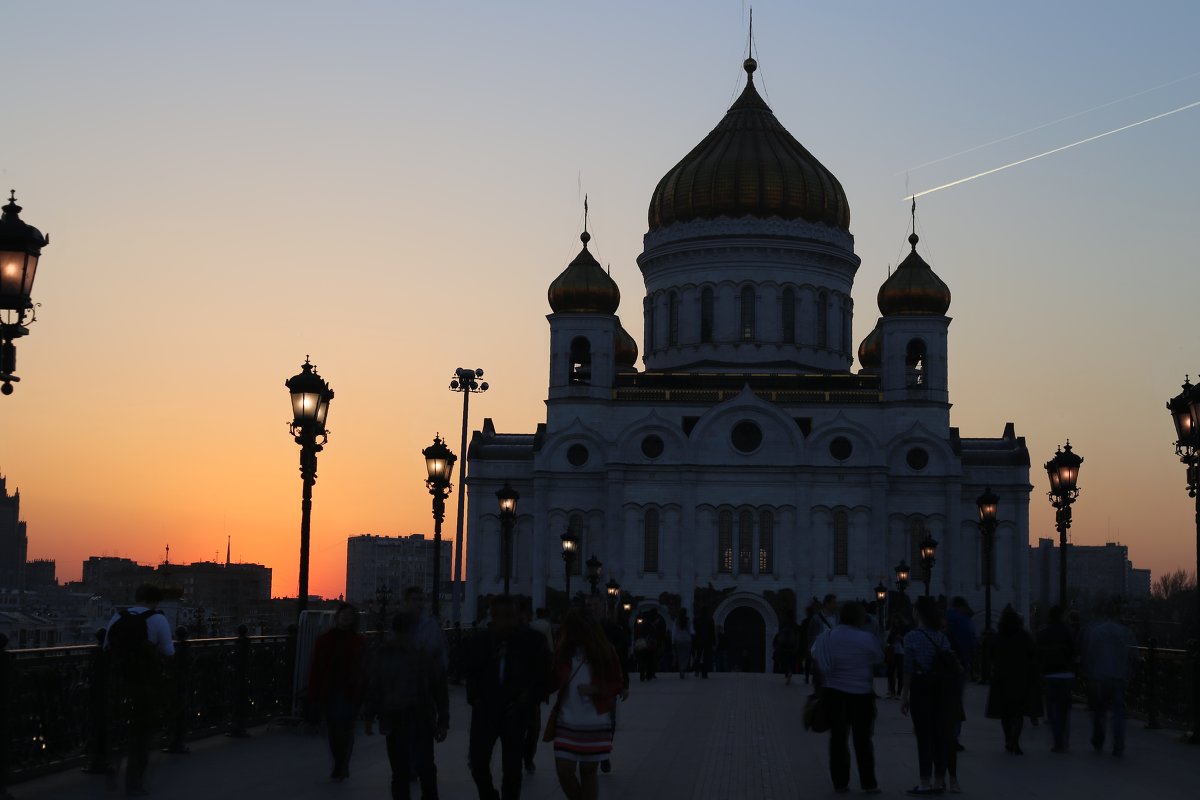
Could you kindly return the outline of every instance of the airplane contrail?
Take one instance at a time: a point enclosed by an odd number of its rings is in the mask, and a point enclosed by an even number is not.
[[[1188,75],[1158,85],[1057,119],[962,150],[952,154],[928,161],[895,173],[897,175],[906,173],[939,163],[1049,127],[1126,101],[1170,86],[1195,77],[1200,76],[1200,72],[1194,72]]]
[[[1200,106],[1200,100],[1172,110],[1108,131],[1028,157],[935,187],[916,193],[905,196],[903,200],[908,201],[982,177],[1017,166],[1087,143],[1194,108]]]

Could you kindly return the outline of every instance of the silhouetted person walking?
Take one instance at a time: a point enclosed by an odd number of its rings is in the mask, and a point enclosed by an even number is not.
[[[371,735],[374,720],[378,719],[381,731],[386,737],[387,753],[392,772],[391,793],[393,800],[409,800],[411,795],[409,775],[415,772],[419,779],[422,800],[438,800],[437,773],[434,755],[434,743],[444,741],[449,727],[449,704],[446,672],[434,654],[420,647],[416,639],[416,615],[401,612],[392,619],[392,638],[379,647],[372,660],[366,696],[366,734]]]
[[[175,652],[169,623],[157,607],[164,597],[158,586],[143,584],[137,588],[133,605],[116,613],[111,619],[106,631],[104,648],[110,652],[118,708],[115,716],[123,727],[126,796],[142,796],[147,794],[144,781],[148,763],[151,733],[162,702],[163,658],[172,657]]]
[[[693,640],[690,621],[686,609],[680,609],[671,627],[671,639],[674,656],[680,679],[685,679],[686,674],[690,667]]]
[[[785,685],[790,685],[797,661],[801,641],[799,628],[794,619],[794,615],[786,614],[775,637],[774,642],[775,659],[780,670],[785,675]]]
[[[694,673],[703,679],[707,679],[713,667],[714,648],[716,641],[716,630],[711,611],[703,608],[697,615],[693,642],[694,654]]]
[[[1127,682],[1132,670],[1135,638],[1129,628],[1119,622],[1117,606],[1113,605],[1106,609],[1105,619],[1089,628],[1084,635],[1083,662],[1088,688],[1093,720],[1091,743],[1096,752],[1102,751],[1105,743],[1107,715],[1112,712],[1113,755],[1122,756],[1125,746],[1125,695]]]
[[[556,702],[557,720],[554,748],[558,780],[567,800],[596,800],[598,793],[597,770],[601,762],[609,757],[612,749],[612,729],[609,715],[623,689],[621,672],[615,653],[600,627],[592,617],[579,610],[571,610],[564,620],[552,668],[553,685],[558,694]]]
[[[349,778],[349,766],[354,744],[354,731],[364,698],[367,674],[367,643],[365,637],[358,633],[358,609],[350,604],[341,602],[335,611],[333,628],[323,633],[316,639],[310,676],[309,697],[325,724],[333,765],[331,778],[337,782]]]
[[[919,784],[907,793],[919,796],[941,794],[948,788],[953,792],[959,791],[954,746],[954,728],[961,715],[955,671],[961,668],[947,637],[940,631],[944,618],[932,598],[923,597],[918,600],[915,610],[918,627],[904,636],[904,683],[901,695],[901,713],[911,714],[918,752]]]
[[[1020,739],[1025,715],[1029,715],[1037,681],[1037,670],[1034,643],[1029,633],[1024,629],[1020,615],[1010,608],[1006,608],[1000,618],[992,649],[992,672],[986,707],[986,717],[1001,720],[1006,751],[1012,754],[1021,755]]]
[[[851,602],[841,608],[840,623],[823,637],[816,654],[822,681],[822,702],[827,704],[831,724],[829,757],[831,778],[836,792],[847,792],[850,781],[850,753],[847,740],[852,735],[861,788],[868,794],[878,794],[872,736],[876,710],[873,686],[875,666],[883,662],[882,649],[874,633],[863,629],[868,620],[867,610],[861,603]]]
[[[1056,605],[1049,610],[1049,623],[1036,635],[1036,649],[1044,686],[1046,712],[1053,738],[1052,751],[1058,753],[1066,752],[1069,746],[1070,726],[1070,712],[1072,704],[1072,691],[1076,678],[1077,660],[1075,648],[1075,635],[1065,623],[1062,606]]]
[[[550,655],[543,635],[527,627],[521,627],[514,601],[509,595],[492,598],[489,606],[490,626],[469,640],[465,667],[467,696],[471,711],[468,763],[481,800],[517,800],[521,789],[524,733],[534,706],[546,696]],[[493,782],[490,763],[497,740],[501,747],[501,792],[497,792]]]

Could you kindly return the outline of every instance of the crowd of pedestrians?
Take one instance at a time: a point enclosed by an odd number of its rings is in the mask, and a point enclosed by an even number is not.
[[[524,775],[535,773],[540,743],[552,743],[556,779],[567,800],[595,800],[599,791],[598,773],[610,771],[620,703],[628,698],[631,666],[642,682],[655,680],[660,670],[701,677],[744,660],[726,661],[731,649],[710,610],[699,607],[694,623],[685,608],[646,607],[630,620],[599,597],[572,607],[553,625],[547,611],[510,596],[489,597],[487,624],[448,637],[429,610],[423,591],[409,588],[385,636],[359,632],[360,611],[348,603],[338,604],[329,627],[314,640],[303,697],[306,719],[320,725],[328,744],[332,782],[350,779],[356,731],[385,736],[393,800],[439,797],[436,746],[450,731],[449,684],[463,682],[470,712],[467,766],[481,800],[518,800]],[[801,622],[784,613],[773,642],[774,668],[789,685],[795,671],[814,684],[804,722],[829,735],[829,776],[836,792],[849,792],[853,760],[860,789],[867,794],[880,793],[872,735],[879,712],[875,678],[886,674],[886,698],[899,700],[898,712],[912,720],[916,782],[906,793],[916,796],[963,792],[958,770],[963,722],[972,710],[963,706],[967,674],[983,662],[989,686],[982,716],[999,721],[1006,752],[1019,757],[1026,720],[1047,719],[1053,753],[1067,753],[1071,745],[1070,717],[1075,688],[1083,677],[1091,716],[1090,746],[1121,756],[1125,749],[1125,692],[1133,667],[1134,638],[1113,607],[1087,628],[1055,606],[1035,635],[1013,607],[1002,610],[993,638],[981,644],[974,613],[962,598],[901,604],[886,618],[872,619],[864,602],[841,603],[831,594],[810,603]],[[115,614],[107,629],[103,648],[110,654],[127,796],[146,795],[145,777],[163,661],[173,655],[171,630],[158,608],[160,589],[139,587],[134,605]],[[492,771],[493,754],[499,747],[499,790]]]

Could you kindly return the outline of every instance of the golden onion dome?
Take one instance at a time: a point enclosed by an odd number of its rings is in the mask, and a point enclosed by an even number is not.
[[[591,236],[586,231],[580,235],[583,247],[579,254],[551,284],[548,290],[548,302],[555,313],[569,312],[613,314],[617,310],[620,299],[620,289],[587,249]]]
[[[911,315],[943,316],[947,312],[951,301],[951,293],[948,287],[915,250],[919,239],[915,232],[908,237],[912,250],[879,289],[877,301],[880,311],[884,316]]]
[[[634,338],[623,327],[619,325],[615,334],[615,362],[618,367],[634,367],[638,357],[638,346]]]
[[[758,64],[751,57],[743,63],[748,76],[745,89],[715,128],[658,182],[650,203],[648,218],[650,231],[676,222],[723,217],[740,218],[748,215],[761,218],[802,219],[848,230],[850,218],[848,200],[838,180],[783,127],[754,87],[753,74]]]
[[[877,370],[881,368],[882,362],[882,349],[878,323],[863,340],[858,349],[858,358],[862,369],[869,370]]]

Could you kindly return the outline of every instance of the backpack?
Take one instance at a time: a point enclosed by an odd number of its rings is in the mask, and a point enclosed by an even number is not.
[[[947,695],[954,695],[957,683],[964,673],[961,663],[951,647],[944,649],[939,647],[936,641],[923,630],[917,629],[935,648],[935,655],[929,670],[925,672],[918,672],[913,675],[915,686],[919,686],[929,693],[937,693]]]
[[[134,613],[128,609],[119,609],[117,618],[109,628],[106,641],[109,649],[122,672],[129,673],[140,671],[150,667],[152,650],[149,640],[148,629],[148,618],[157,612],[151,609],[140,613]]]

